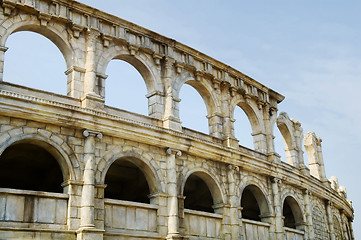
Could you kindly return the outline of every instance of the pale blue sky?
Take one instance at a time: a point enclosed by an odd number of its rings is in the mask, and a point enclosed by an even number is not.
[[[361,192],[359,186],[361,182],[361,165],[359,149],[361,149],[361,110],[359,97],[361,88],[361,2],[356,0],[341,1],[337,0],[299,1],[282,0],[270,1],[212,0],[182,1],[160,0],[153,1],[147,0],[128,1],[116,0],[84,0],[82,2],[142,26],[183,43],[233,67],[285,96],[285,100],[279,106],[279,110],[287,112],[289,116],[301,122],[305,133],[312,130],[323,139],[323,151],[327,177],[334,175],[338,177],[340,185],[345,185],[355,210],[354,232],[356,239],[361,238]],[[6,54],[4,81],[20,82],[25,79],[32,84],[38,83],[40,88],[65,93],[64,79],[65,63],[57,49],[45,39],[17,32],[10,38],[7,44],[10,48]],[[185,87],[181,93],[181,116],[185,126],[193,127],[201,131],[206,131],[205,109],[201,98],[190,88]],[[133,80],[139,83],[131,85],[134,90],[119,91],[111,93],[116,87],[107,87],[108,95],[118,96],[137,91],[141,100],[138,112],[146,114],[145,88],[141,78]],[[124,65],[119,62],[112,62],[107,70],[109,86],[114,83],[115,76]],[[38,61],[45,61],[51,71],[47,75],[42,72],[43,68],[38,65],[39,71],[34,73],[34,64]],[[34,57],[33,49],[47,48],[43,54],[35,54],[40,60],[32,61],[26,58],[26,50]],[[52,83],[48,85],[38,79],[54,79],[57,70],[60,86]],[[283,151],[282,141],[276,133],[277,151]],[[241,130],[239,118],[236,124],[239,134],[244,131],[250,132],[249,126]],[[114,98],[107,98],[107,104],[118,105]],[[28,64],[29,70],[20,72],[15,66],[20,64],[24,70]],[[24,45],[24,38],[34,39],[30,45]],[[196,122],[187,120],[191,116],[201,120]],[[244,144],[251,138],[247,134]],[[19,55],[23,56],[24,62],[20,62]],[[127,110],[134,106],[124,106]],[[204,109],[191,112],[196,108]],[[130,78],[137,74],[132,72]],[[47,57],[51,53],[51,60]]]

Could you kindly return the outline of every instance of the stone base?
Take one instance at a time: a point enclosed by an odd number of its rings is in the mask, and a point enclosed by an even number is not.
[[[89,108],[102,111],[104,110],[104,106],[105,100],[98,95],[94,94],[89,94],[87,95],[81,99],[81,104],[83,108]]]
[[[166,239],[173,240],[184,240],[189,239],[182,236],[179,234],[170,234],[172,235],[168,235],[166,238]]]
[[[239,149],[239,141],[237,139],[229,137],[225,137],[223,141],[223,145],[230,148]]]
[[[91,228],[82,228],[77,231],[77,240],[103,240],[103,236],[104,230]]]
[[[182,130],[181,121],[178,119],[174,117],[169,117],[163,120],[163,127],[169,129],[180,132],[182,132]]]
[[[280,164],[281,162],[281,158],[279,154],[275,152],[267,154],[267,157],[268,161],[276,164]]]

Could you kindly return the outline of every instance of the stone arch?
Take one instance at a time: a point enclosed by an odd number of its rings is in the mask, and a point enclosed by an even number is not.
[[[285,112],[281,112],[278,117],[277,120],[277,126],[281,133],[286,147],[288,149],[292,149],[296,148],[296,145],[294,143],[293,128],[291,125],[292,123],[288,116]]]
[[[67,31],[63,25],[54,25],[49,23],[47,26],[42,26],[39,20],[34,16],[28,16],[23,20],[18,16],[14,16],[16,17],[9,18],[5,21],[3,23],[1,26],[8,26],[0,29],[4,29],[0,33],[1,38],[0,41],[0,46],[5,46],[6,41],[10,35],[16,32],[24,31],[28,31],[37,33],[45,37],[55,44],[62,54],[66,63],[68,69],[74,64],[73,62],[75,58],[73,56],[73,52],[72,48],[68,43]],[[57,30],[62,28],[62,31]]]
[[[248,218],[252,218],[251,220],[265,221],[262,219],[265,219],[270,216],[272,212],[271,213],[270,203],[265,194],[264,190],[255,183],[253,182],[249,182],[243,186],[242,187],[240,193],[241,207],[243,207],[242,204],[242,199],[247,192],[249,191],[253,196],[259,209],[259,218],[251,216],[245,216]],[[244,218],[243,214],[244,212],[243,211],[247,211],[247,209],[243,208],[242,212],[242,218]],[[245,214],[248,215],[248,214],[249,213]]]
[[[238,106],[244,111],[248,118],[252,129],[252,134],[256,134],[264,131],[261,118],[259,115],[259,112],[258,107],[253,104],[252,101],[247,101],[242,97],[240,95],[236,95],[236,97],[232,98],[230,107],[232,119],[233,117],[235,108]]]
[[[221,205],[225,203],[225,192],[222,188],[220,183],[215,175],[206,170],[202,168],[194,168],[191,170],[186,172],[180,182],[180,187],[179,191],[182,196],[184,191],[185,185],[189,177],[194,174],[203,180],[207,186],[212,196],[213,202],[216,207]]]
[[[162,185],[160,180],[161,178],[157,173],[156,169],[150,163],[152,159],[145,156],[145,154],[142,155],[134,151],[128,150],[130,151],[125,151],[111,152],[105,155],[106,156],[98,165],[98,171],[100,171],[100,175],[96,179],[97,182],[104,184],[106,175],[109,169],[114,162],[120,159],[124,159],[132,163],[140,169],[144,175],[147,181],[149,188],[150,194],[154,194],[163,191],[164,187]]]
[[[156,67],[152,59],[145,54],[138,52],[134,55],[130,54],[128,49],[125,46],[111,45],[104,51],[101,57],[98,62],[98,72],[105,74],[107,66],[111,60],[115,59],[122,60],[128,63],[134,67],[140,73],[144,80],[147,89],[147,93],[150,94],[156,91],[164,92],[159,81],[161,78],[158,71],[154,70],[159,68]]]
[[[247,99],[240,95],[237,95],[231,99],[230,108],[230,115],[231,119],[234,119],[234,113],[237,106],[241,108],[246,115],[249,121],[252,130],[253,144],[255,150],[260,151],[266,153],[267,151],[267,147],[265,135],[265,131],[263,121],[263,117],[261,112],[258,108],[257,104],[253,100]],[[232,123],[232,136],[235,137],[234,129],[234,125]]]
[[[54,156],[58,163],[62,171],[64,181],[73,180],[78,180],[78,175],[79,165],[75,155],[69,145],[64,142],[60,145],[49,136],[54,135],[54,138],[61,139],[53,133],[43,130],[45,135],[48,137],[37,134],[23,134],[23,128],[17,128],[4,133],[0,137],[0,139],[7,139],[4,141],[0,142],[0,156],[6,148],[15,143],[23,142],[24,143],[31,142],[45,149]],[[12,135],[16,132],[20,134]]]
[[[196,80],[195,76],[189,72],[184,70],[183,70],[181,74],[177,77],[174,84],[175,94],[175,98],[179,99],[179,95],[182,87],[185,84],[187,84],[194,88],[202,98],[205,104],[207,111],[208,116],[211,116],[219,112],[220,106],[220,104],[217,95],[216,95],[214,90],[204,78],[200,80]]]
[[[43,191],[58,192],[65,192],[67,188],[64,188],[63,183],[66,183],[77,180],[80,172],[79,166],[76,158],[70,147],[64,142],[60,146],[59,141],[60,137],[53,135],[51,138],[50,135],[45,136],[34,134],[26,134],[12,135],[16,132],[22,132],[21,129],[13,129],[2,135],[0,139],[7,139],[7,140],[0,142],[0,157],[8,149],[13,148],[22,149],[19,151],[26,151],[23,149],[28,149],[27,151],[37,151],[32,153],[40,157],[36,159],[41,161],[48,160],[48,158],[44,159],[45,154],[47,155],[55,161],[60,172],[57,173],[57,169],[53,163],[47,161],[45,165],[49,165],[50,169],[54,170],[52,179],[53,181],[42,181],[44,172],[41,171],[38,178],[34,178],[25,185],[27,185],[26,189],[29,190]],[[23,176],[28,176],[27,168],[23,168],[24,174]],[[15,184],[21,186],[21,182]],[[12,154],[14,153],[14,149],[12,149]],[[39,181],[43,182],[41,185]],[[44,167],[44,164],[40,165]]]
[[[302,230],[304,230],[304,221],[303,212],[300,206],[302,206],[296,198],[291,195],[286,195],[282,200],[282,205],[284,220],[284,226],[287,227]]]

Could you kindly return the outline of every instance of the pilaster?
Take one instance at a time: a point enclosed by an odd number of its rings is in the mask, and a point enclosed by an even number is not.
[[[327,219],[329,230],[330,239],[332,240],[336,240],[335,235],[333,223],[332,206],[332,202],[328,200],[325,201],[326,209]]]
[[[267,148],[267,152],[268,154],[273,153],[275,152],[274,143],[274,139],[272,129],[271,119],[272,117],[275,118],[276,112],[277,111],[270,111],[270,108],[269,103],[265,103],[262,108],[263,118],[265,130],[265,137]]]
[[[181,121],[179,120],[178,107],[180,101],[181,100],[174,97],[173,85],[174,71],[174,64],[175,60],[169,57],[165,57],[163,61],[162,67],[163,77],[163,82],[165,86],[164,107],[163,126],[166,128],[181,132],[182,130]]]
[[[275,215],[275,236],[277,240],[283,240],[283,231],[284,233],[283,224],[284,226],[283,219],[283,214],[282,207],[279,190],[279,186],[281,183],[282,182],[281,179],[273,177],[272,179],[271,177],[272,187],[273,199]]]
[[[168,196],[167,202],[168,208],[168,228],[167,239],[183,239],[179,232],[179,225],[178,206],[179,208],[178,201],[177,180],[176,157],[182,155],[181,151],[169,148],[166,149],[167,156],[166,160],[167,170],[167,188],[166,188]]]
[[[315,237],[312,220],[312,208],[310,200],[311,192],[307,189],[303,191],[304,201],[305,213],[306,221],[306,225],[305,238],[306,240],[310,239],[310,240],[315,238]]]
[[[83,135],[85,137],[84,152],[84,159],[85,167],[83,177],[83,185],[81,201],[81,212],[80,227],[78,231],[78,240],[93,239],[102,239],[102,236],[98,229],[95,228],[95,173],[96,169],[95,162],[95,138],[102,139],[102,133],[90,130],[84,130]]]
[[[242,219],[240,216],[240,210],[239,212],[240,204],[240,199],[238,199],[236,192],[236,182],[235,178],[236,172],[240,168],[233,166],[235,165],[228,165],[227,175],[228,179],[229,193],[229,216],[230,220],[229,223],[230,227],[231,239],[238,240],[238,239],[242,239],[242,236],[240,226],[242,226]]]
[[[82,106],[90,108],[104,108],[104,99],[99,94],[99,89],[97,89],[98,81],[97,73],[96,58],[96,47],[98,39],[100,35],[99,31],[93,28],[88,28],[86,36],[86,54],[85,65],[84,88],[82,100]]]

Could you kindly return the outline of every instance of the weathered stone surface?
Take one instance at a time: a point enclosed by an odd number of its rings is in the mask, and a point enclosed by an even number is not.
[[[11,31],[28,30],[43,34],[54,41],[64,55],[67,65],[68,97],[5,83],[0,72],[0,169],[1,173],[0,204],[0,239],[75,239],[79,240],[122,239],[255,239],[353,239],[352,230],[353,211],[344,187],[339,186],[336,178],[326,179],[320,139],[313,133],[307,134],[304,141],[308,155],[310,170],[305,166],[302,148],[303,132],[301,124],[284,113],[277,115],[277,105],[284,97],[253,79],[226,65],[173,40],[76,2],[59,0],[47,1],[26,1],[5,0],[1,2],[4,14],[0,14],[0,39],[3,44]],[[141,71],[148,91],[149,117],[104,106],[105,69],[110,60],[119,56]],[[210,134],[204,134],[182,127],[179,117],[179,92],[186,81],[191,81],[193,86],[206,101]],[[234,134],[233,111],[237,105],[246,112],[253,130],[254,150],[239,146]],[[281,162],[274,150],[272,129],[276,122],[285,141],[287,163]],[[5,46],[0,46],[0,71],[4,63]],[[53,189],[52,182],[56,177],[57,170],[62,181]],[[42,169],[42,164],[52,160],[54,164],[48,169]],[[20,144],[26,145],[25,153],[15,151]],[[40,154],[33,146],[46,150]],[[34,164],[33,173],[25,171]],[[35,187],[29,183],[36,179]]]

